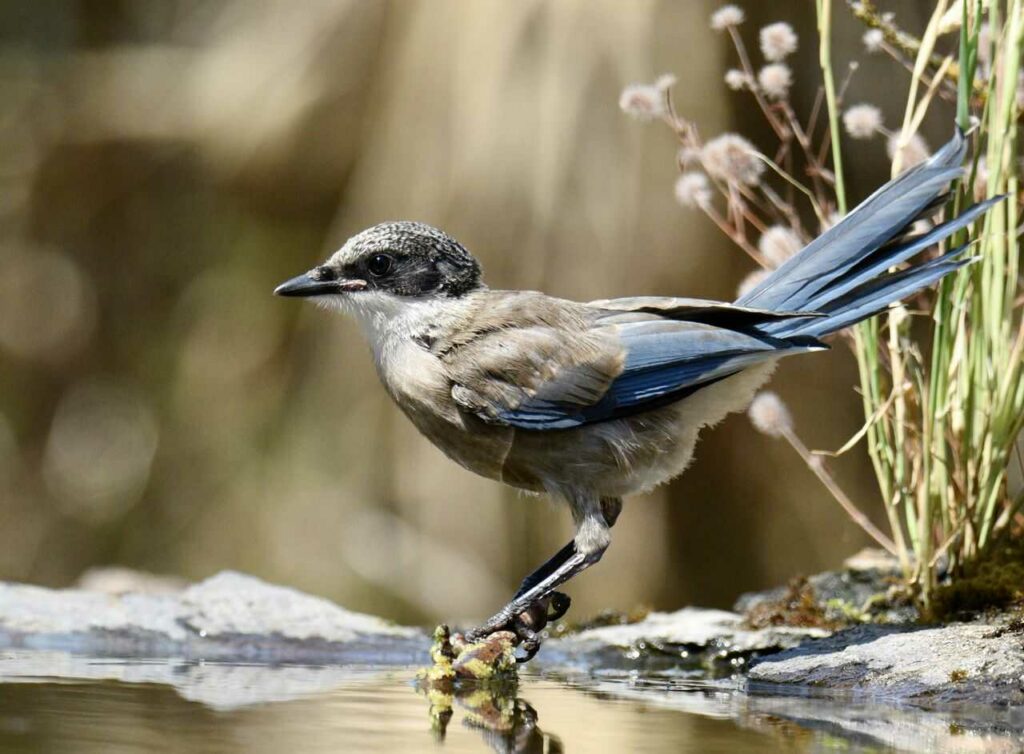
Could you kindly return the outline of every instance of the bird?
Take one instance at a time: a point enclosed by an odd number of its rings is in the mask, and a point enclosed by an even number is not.
[[[732,303],[692,298],[642,296],[575,302],[532,291],[490,289],[483,281],[480,264],[465,247],[445,232],[415,221],[385,222],[358,233],[320,265],[277,286],[278,296],[308,298],[356,319],[365,335],[384,389],[417,429],[454,462],[480,475],[532,493],[544,493],[567,505],[574,524],[574,538],[524,580],[510,601],[483,624],[465,633],[466,640],[477,641],[499,630],[511,630],[519,641],[520,661],[530,660],[540,647],[539,627],[565,613],[571,600],[557,588],[602,559],[625,498],[647,491],[681,474],[690,463],[700,431],[747,407],[781,358],[828,349],[823,338],[877,314],[973,261],[964,244],[933,258],[909,261],[978,219],[999,197],[981,202],[923,233],[913,232],[916,221],[933,216],[950,195],[950,183],[962,175],[967,139],[958,128],[952,140],[928,159],[893,179]]]

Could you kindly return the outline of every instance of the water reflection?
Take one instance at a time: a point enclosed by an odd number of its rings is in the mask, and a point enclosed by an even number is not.
[[[246,665],[159,660],[141,661],[80,657],[61,652],[0,650],[0,752],[212,751],[238,752],[323,751],[392,752],[396,751],[477,752],[582,752],[658,751],[731,753],[845,751],[1010,752],[1024,749],[1024,711],[1003,709],[930,712],[880,703],[793,696],[746,695],[737,681],[704,681],[675,677],[614,677],[591,673],[567,677],[524,675],[518,688],[496,693],[484,690],[447,694],[417,689],[411,667]]]
[[[537,710],[526,700],[517,696],[514,689],[459,689],[451,693],[420,688],[420,693],[427,697],[432,731],[437,742],[444,742],[456,707],[461,710],[463,726],[480,732],[483,740],[497,754],[554,754],[565,751],[560,738],[540,730]]]

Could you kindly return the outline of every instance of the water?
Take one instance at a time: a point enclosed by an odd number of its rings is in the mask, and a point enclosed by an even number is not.
[[[736,681],[701,681],[690,678],[556,677],[525,674],[517,692],[505,698],[480,692],[455,698],[436,695],[430,698],[415,689],[413,668],[315,667],[124,661],[82,658],[58,653],[0,652],[5,683],[0,683],[0,752],[399,752],[641,752],[888,751],[1020,751],[1024,742],[1001,715],[938,714],[847,701],[741,694]]]

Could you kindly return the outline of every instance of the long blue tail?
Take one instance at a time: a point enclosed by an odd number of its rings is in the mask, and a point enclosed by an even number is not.
[[[967,246],[961,246],[936,259],[896,272],[887,272],[891,267],[907,260],[974,221],[1004,197],[996,197],[980,203],[922,235],[906,239],[905,235],[916,220],[931,213],[947,198],[947,185],[963,173],[962,163],[967,150],[964,135],[958,128],[954,138],[927,160],[884,185],[849,214],[774,271],[762,283],[736,301],[737,305],[777,311],[816,312],[827,316],[788,319],[764,324],[757,329],[777,337],[809,336],[818,337],[838,331],[884,310],[891,304],[917,292],[973,260],[957,258]]]

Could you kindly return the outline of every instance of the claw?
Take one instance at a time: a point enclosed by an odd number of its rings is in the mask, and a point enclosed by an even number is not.
[[[516,658],[518,663],[527,662],[537,654],[542,642],[540,632],[551,622],[564,616],[571,604],[569,596],[561,592],[554,591],[543,598],[537,600],[526,609],[515,615],[509,615],[509,605],[484,624],[465,633],[465,640],[470,643],[475,643],[483,640],[490,635],[498,631],[512,631],[519,640],[518,646],[524,650],[525,654]]]
[[[549,623],[557,620],[563,617],[568,611],[571,605],[571,598],[566,594],[558,591],[551,593],[550,602],[550,609],[547,616],[547,620]]]
[[[524,649],[525,654],[521,656],[516,655],[516,664],[524,664],[530,661],[538,652],[541,644],[539,640],[524,641],[519,646]]]

